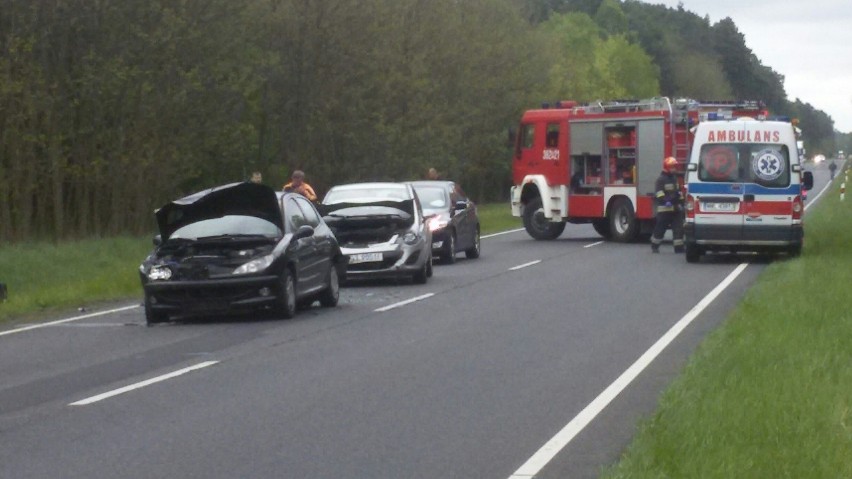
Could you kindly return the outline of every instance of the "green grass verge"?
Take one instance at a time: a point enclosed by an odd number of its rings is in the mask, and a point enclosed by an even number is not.
[[[485,235],[503,231],[515,229],[523,227],[521,218],[512,216],[511,211],[511,207],[508,201],[501,203],[493,203],[477,205],[477,211],[480,221],[481,234]]]
[[[837,184],[809,213],[806,222],[806,240],[801,258],[771,263],[722,327],[706,338],[679,378],[662,394],[656,413],[639,424],[637,434],[620,463],[604,471],[603,478],[852,478],[852,315],[848,298],[852,264],[852,198],[840,203]]]
[[[142,238],[117,237],[119,238],[83,240],[58,244],[42,242],[0,246],[0,282],[6,283],[8,290],[8,300],[0,304],[0,321],[11,318],[38,318],[51,311],[86,305],[94,302],[115,300],[142,296],[137,267],[152,248],[150,237]]]
[[[152,248],[151,237],[138,238],[121,237],[106,239],[94,239],[57,244],[44,242],[0,246],[0,282],[8,284],[8,300],[0,304],[0,321],[12,318],[38,319],[54,311],[91,304],[96,302],[136,298],[141,298],[142,292],[137,270],[138,266]],[[481,217],[482,235],[520,227],[520,219],[512,217],[509,203],[501,203],[478,205],[478,212]]]

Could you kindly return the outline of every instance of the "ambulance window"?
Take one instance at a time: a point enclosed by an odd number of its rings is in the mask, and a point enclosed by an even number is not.
[[[706,144],[702,146],[699,161],[699,180],[707,182],[734,182],[739,181],[739,157],[736,145],[710,144]]]
[[[559,135],[559,123],[552,123],[547,125],[546,142],[546,148],[554,148],[558,147]]]
[[[731,182],[754,183],[768,187],[787,187],[790,182],[790,170],[789,151],[785,145],[769,144],[708,144],[702,146],[699,162],[699,180],[707,182]]]
[[[521,135],[519,142],[519,144],[523,149],[528,149],[533,147],[534,140],[535,126],[534,124],[527,124],[523,125],[522,124]]]
[[[753,182],[766,187],[787,187],[790,182],[790,169],[789,152],[786,145],[768,144],[745,144],[748,165],[744,172],[748,182]]]

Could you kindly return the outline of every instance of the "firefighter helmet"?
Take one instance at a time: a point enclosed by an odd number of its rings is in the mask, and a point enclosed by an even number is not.
[[[674,171],[678,165],[678,161],[673,157],[668,157],[664,159],[663,164],[663,169],[666,171]]]

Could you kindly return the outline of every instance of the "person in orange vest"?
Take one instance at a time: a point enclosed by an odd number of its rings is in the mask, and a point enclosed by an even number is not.
[[[295,170],[291,177],[291,182],[284,185],[282,189],[286,192],[295,192],[301,194],[313,202],[317,200],[317,196],[312,188],[308,183],[304,181],[305,175],[303,171],[299,170]]]
[[[678,163],[674,157],[666,157],[663,162],[663,169],[655,184],[656,221],[651,240],[651,248],[653,253],[659,253],[659,248],[666,230],[671,228],[673,236],[674,253],[680,253],[684,252],[683,229],[683,220],[681,212],[683,211],[683,198],[677,178],[675,174]]]

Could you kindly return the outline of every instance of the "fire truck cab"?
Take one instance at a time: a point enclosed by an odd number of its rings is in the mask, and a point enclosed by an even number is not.
[[[694,100],[660,97],[646,100],[629,100],[579,105],[575,102],[558,102],[552,107],[548,105],[524,112],[515,140],[511,202],[513,215],[522,217],[524,226],[530,236],[539,240],[556,239],[564,230],[566,223],[591,223],[596,231],[605,238],[621,242],[634,241],[641,235],[651,235],[654,217],[654,183],[660,172],[663,158],[671,156],[678,160],[682,178],[694,135],[690,130],[709,111],[730,117],[765,115],[757,102],[699,102]]]

